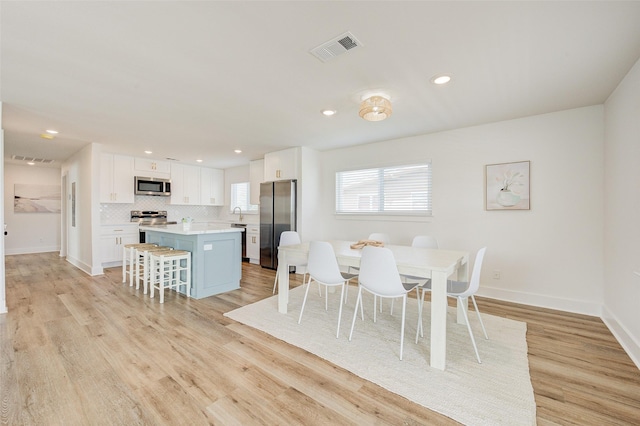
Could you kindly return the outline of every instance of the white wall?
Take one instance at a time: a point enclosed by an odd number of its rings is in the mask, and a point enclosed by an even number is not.
[[[0,102],[0,179],[2,179],[3,183],[0,187],[0,206],[0,224],[4,224],[4,148],[4,132],[2,126],[2,102]],[[0,313],[7,313],[5,278],[5,265],[4,261],[5,251],[5,240],[3,236],[0,246],[0,259],[3,259],[0,263]]]
[[[4,167],[4,211],[8,234],[5,238],[5,254],[15,254],[60,251],[60,213],[15,213],[13,208],[14,184],[31,184],[54,185],[59,184],[61,176],[60,168],[48,168],[17,165],[6,163]]]
[[[482,273],[480,294],[495,298],[600,316],[602,301],[603,263],[603,106],[589,107],[450,131],[325,152],[321,153],[322,172],[321,193],[324,200],[319,204],[323,212],[316,234],[318,238],[360,239],[372,232],[386,232],[392,236],[392,243],[409,245],[414,234],[430,234],[437,238],[442,248],[469,250],[473,255],[485,244],[488,248]],[[334,216],[335,171],[386,164],[390,162],[410,164],[431,158],[433,166],[433,218],[425,221],[416,221],[406,217],[399,219],[373,220],[360,217],[350,220]],[[531,211],[484,211],[484,167],[488,164],[531,160]],[[492,279],[492,270],[501,270],[501,280]]]
[[[67,243],[67,261],[91,275],[103,274],[101,263],[99,245],[100,240],[99,183],[99,159],[100,149],[90,144],[69,158],[62,166],[61,174],[66,176],[67,192],[66,206],[69,214],[66,221],[68,234]],[[75,226],[72,222],[72,187],[75,182]]]
[[[640,60],[632,69],[610,97],[605,104],[605,168],[606,172],[604,205],[605,209],[604,227],[605,233],[604,247],[605,261],[604,307],[603,318],[640,369],[640,195],[640,143],[638,139],[640,132]]]

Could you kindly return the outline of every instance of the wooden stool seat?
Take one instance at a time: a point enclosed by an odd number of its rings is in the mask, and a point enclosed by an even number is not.
[[[122,272],[123,278],[122,282],[124,283],[127,281],[126,276],[129,275],[129,281],[131,287],[133,284],[134,274],[137,279],[137,259],[135,256],[136,249],[140,248],[149,247],[153,247],[157,246],[156,244],[146,243],[133,243],[124,245],[123,251]]]
[[[191,252],[180,250],[158,250],[149,252],[150,285],[151,291],[150,298],[154,298],[154,290],[157,289],[160,294],[160,303],[164,303],[164,288],[171,289],[178,291],[181,286],[186,286],[186,296],[190,298],[191,276]]]

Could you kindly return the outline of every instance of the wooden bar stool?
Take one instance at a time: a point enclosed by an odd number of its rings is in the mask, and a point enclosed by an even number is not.
[[[158,251],[169,251],[174,249],[172,247],[162,246],[156,246],[150,247],[142,247],[136,250],[136,257],[137,261],[136,266],[136,289],[139,289],[140,279],[143,283],[143,294],[147,294],[149,280],[152,270],[150,260],[150,253]]]
[[[123,252],[122,270],[123,280],[122,282],[125,283],[127,274],[129,275],[129,280],[130,286],[133,286],[133,280],[135,275],[137,279],[137,267],[138,259],[136,256],[136,250],[148,247],[157,247],[157,244],[145,243],[133,243],[124,245]]]
[[[171,251],[153,251],[149,253],[150,262],[151,278],[150,286],[151,290],[150,298],[154,298],[154,289],[158,290],[160,294],[160,303],[164,303],[164,289],[171,289],[178,291],[183,284],[186,288],[186,295],[190,298],[191,274],[191,252],[180,250],[173,250]]]

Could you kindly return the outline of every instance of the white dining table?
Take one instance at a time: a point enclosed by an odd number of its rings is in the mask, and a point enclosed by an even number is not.
[[[468,281],[468,269],[469,253],[464,251],[419,248],[408,246],[389,245],[385,246],[392,251],[400,274],[425,277],[432,279],[431,305],[430,366],[444,371],[446,364],[446,351],[447,279],[455,273],[456,279],[462,281]],[[296,245],[278,247],[278,268],[277,272],[279,285],[278,302],[278,309],[280,313],[286,314],[289,295],[289,264],[303,263],[307,260],[309,248],[309,242]],[[332,240],[331,242],[339,264],[345,267],[360,267],[361,249],[351,249],[352,241]],[[468,308],[467,300],[457,306],[457,322],[464,324],[464,315],[462,311]]]

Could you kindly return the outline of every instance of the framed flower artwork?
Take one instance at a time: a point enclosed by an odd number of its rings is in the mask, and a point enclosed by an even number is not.
[[[485,165],[485,206],[486,210],[530,210],[530,161],[523,161],[507,163]]]

